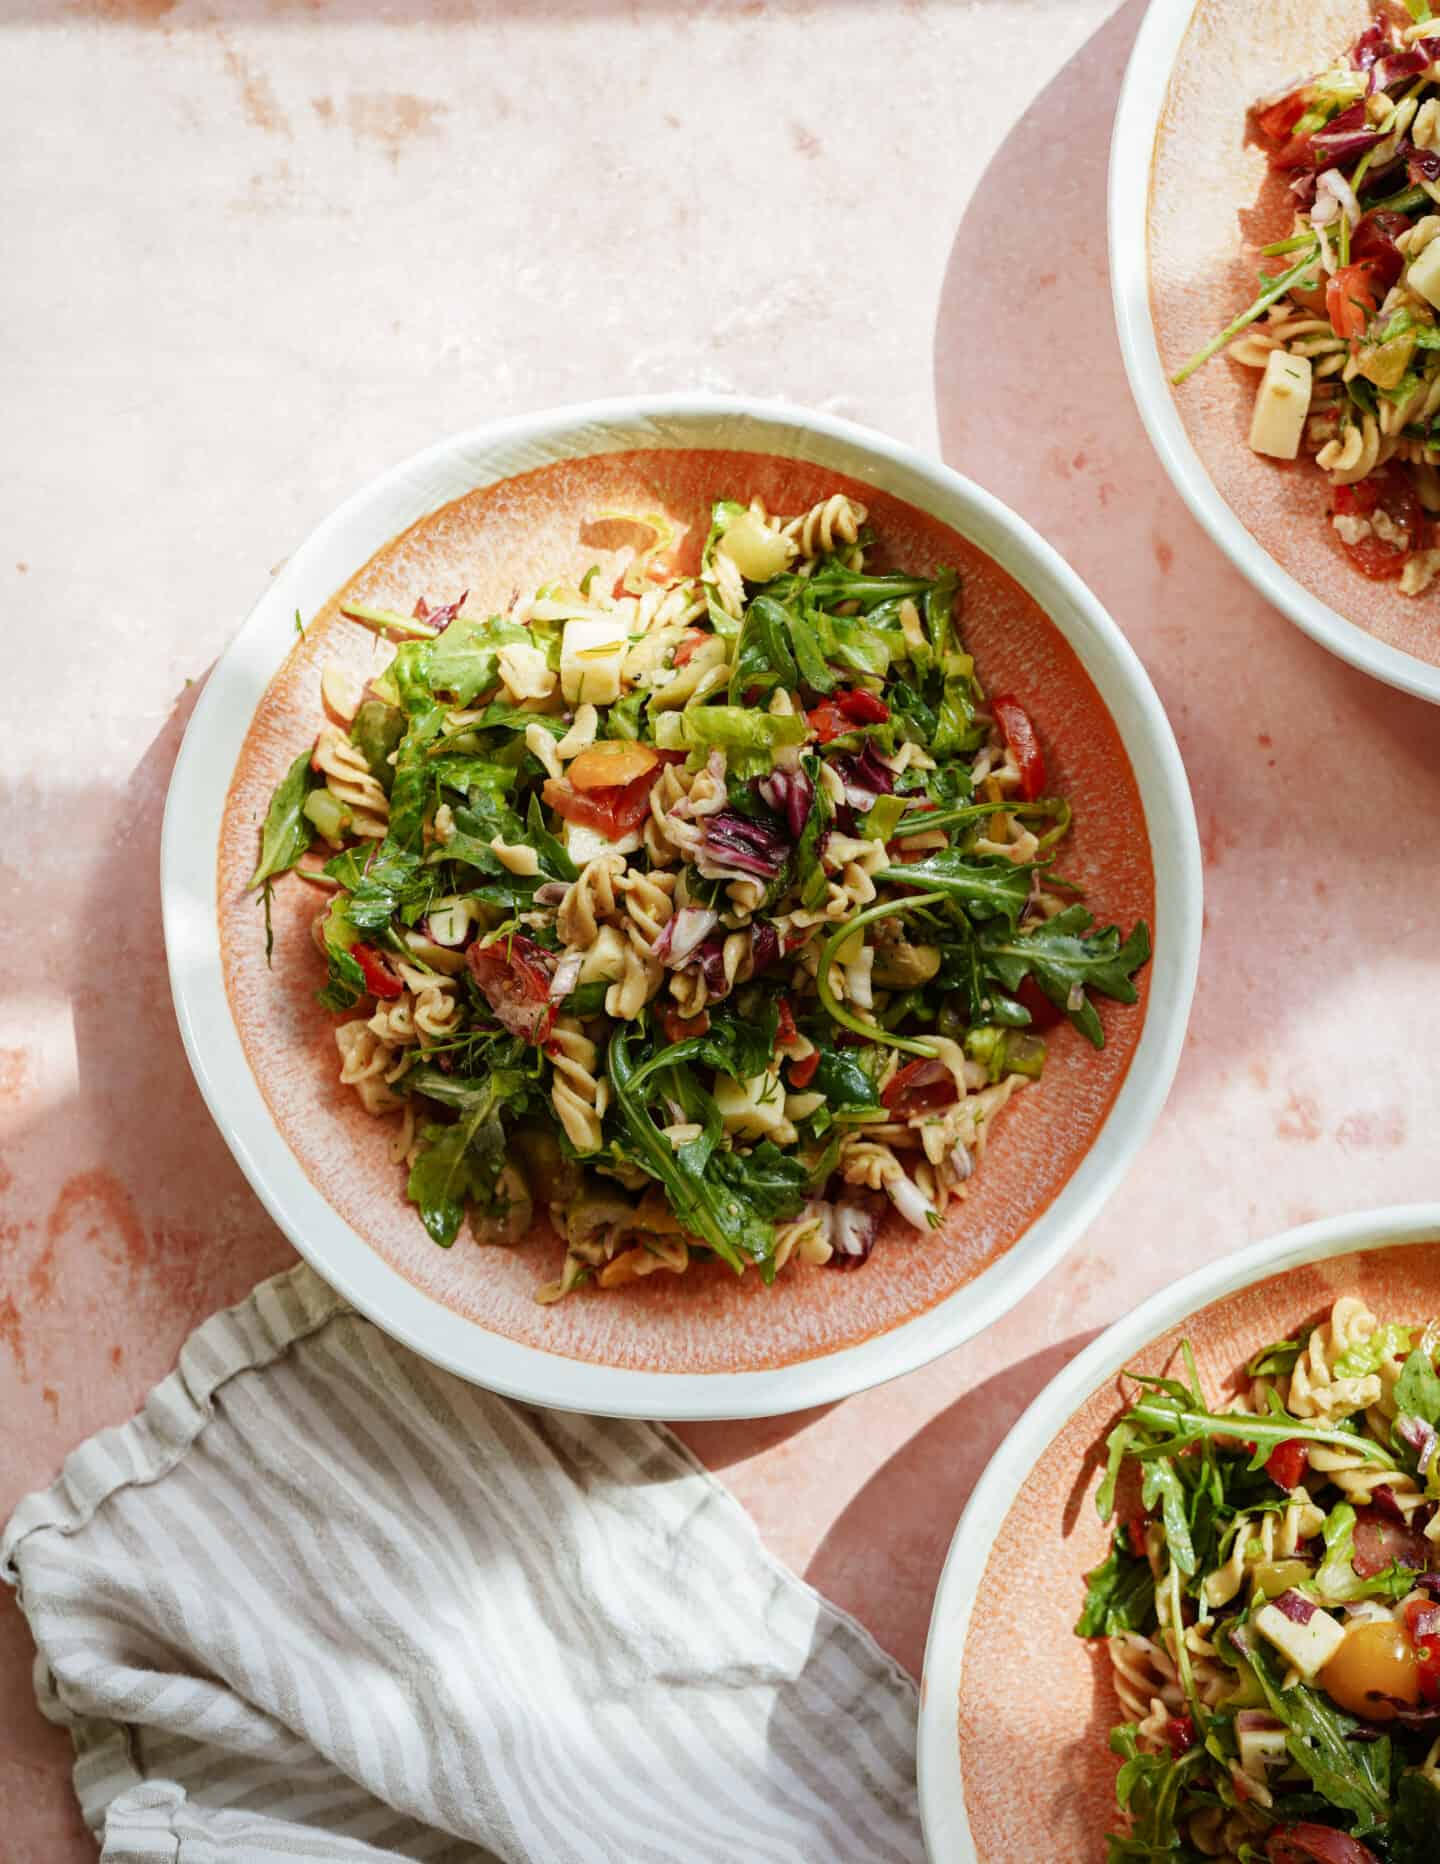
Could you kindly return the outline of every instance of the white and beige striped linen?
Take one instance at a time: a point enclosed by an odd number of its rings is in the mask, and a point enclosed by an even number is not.
[[[923,1857],[914,1787],[914,1685],[860,1628],[765,1553],[747,1516],[671,1434],[656,1426],[521,1408],[436,1369],[389,1339],[301,1266],[201,1326],[137,1418],[77,1448],[53,1486],[22,1501],[0,1540],[0,1573],[16,1587],[37,1643],[36,1687],[44,1714],[72,1731],[77,1794],[108,1864],[271,1864],[271,1860],[585,1860],[893,1864]]]

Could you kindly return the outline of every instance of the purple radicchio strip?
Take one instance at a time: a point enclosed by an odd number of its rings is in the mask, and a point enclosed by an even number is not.
[[[766,879],[776,877],[789,851],[789,844],[775,831],[729,810],[723,810],[705,820],[705,850],[712,859],[747,874]]]
[[[848,801],[850,790],[865,791],[871,796],[894,793],[894,774],[883,762],[873,740],[867,738],[858,754],[840,754],[832,760],[832,767],[846,787]]]

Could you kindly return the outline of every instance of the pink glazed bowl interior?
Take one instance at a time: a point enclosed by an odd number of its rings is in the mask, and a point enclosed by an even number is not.
[[[1105,1557],[1110,1536],[1093,1506],[1103,1464],[1103,1439],[1123,1409],[1122,1382],[1113,1375],[1080,1406],[1035,1460],[990,1546],[964,1641],[956,1721],[971,1852],[931,1847],[935,1864],[945,1864],[952,1855],[991,1864],[1024,1864],[1039,1858],[1065,1859],[1065,1864],[1105,1864],[1105,1832],[1120,1829],[1114,1802],[1115,1759],[1106,1748],[1109,1729],[1121,1718],[1103,1642],[1084,1643],[1071,1633],[1085,1596],[1085,1574]],[[1424,1242],[1334,1255],[1261,1278],[1201,1309],[1124,1360],[1146,1372],[1173,1374],[1180,1340],[1191,1340],[1206,1393],[1214,1400],[1235,1391],[1244,1363],[1259,1347],[1319,1319],[1340,1292],[1357,1292],[1382,1316],[1413,1320],[1434,1314],[1440,1302],[1440,1242]]]
[[[271,787],[319,727],[319,670],[333,659],[364,673],[374,667],[374,638],[337,614],[342,597],[409,611],[420,594],[435,604],[468,590],[471,612],[504,609],[514,593],[598,562],[609,571],[629,558],[626,533],[597,519],[605,511],[663,511],[684,533],[678,567],[694,570],[713,497],[762,495],[772,510],[798,510],[839,486],[867,504],[884,545],[876,563],[959,566],[964,580],[963,631],[985,683],[1026,696],[1045,742],[1052,785],[1072,798],[1077,824],[1063,863],[1102,923],[1154,922],[1155,884],[1145,817],[1132,768],[1110,716],[1074,651],[1041,608],[993,561],[929,514],[823,467],[770,455],[685,449],[612,453],[548,465],[458,498],[383,547],[308,626],[258,706],[233,778],[221,839],[218,901],[225,984],[246,1057],[276,1123],[312,1184],[383,1262],[448,1309],[510,1340],[576,1360],[645,1372],[728,1373],[791,1365],[888,1332],[967,1284],[1011,1245],[1060,1193],[1102,1127],[1138,1045],[1150,995],[1147,971],[1136,1008],[1101,1005],[1108,1045],[1098,1054],[1067,1026],[1057,1034],[1043,1082],[1007,1112],[973,1192],[936,1236],[920,1240],[896,1220],[862,1274],[793,1267],[770,1289],[713,1265],[603,1293],[585,1289],[554,1308],[536,1304],[533,1289],[558,1271],[562,1248],[545,1226],[515,1249],[477,1247],[465,1233],[449,1252],[431,1245],[404,1196],[403,1172],[389,1161],[387,1125],[369,1118],[338,1080],[334,1022],[314,1001],[323,976],[308,933],[318,896],[299,879],[287,879],[274,895],[274,965],[267,969],[260,918],[245,888]]]
[[[1287,262],[1262,260],[1258,248],[1291,232],[1293,204],[1283,176],[1270,173],[1260,149],[1246,142],[1248,105],[1339,59],[1371,16],[1364,0],[1199,0],[1175,62],[1155,141],[1148,225],[1151,308],[1161,364],[1171,374],[1254,300],[1259,269],[1273,273]],[[1289,465],[1251,453],[1247,439],[1258,374],[1221,354],[1174,391],[1175,407],[1190,442],[1223,501],[1266,553],[1319,601],[1387,645],[1433,666],[1440,666],[1440,600],[1402,596],[1393,582],[1371,582],[1352,568],[1328,520],[1326,478],[1306,458]]]

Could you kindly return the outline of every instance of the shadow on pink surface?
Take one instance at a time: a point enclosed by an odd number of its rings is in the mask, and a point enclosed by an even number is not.
[[[1027,1405],[1099,1332],[1094,1327],[1022,1359],[994,1377],[984,1380],[932,1419],[881,1466],[835,1520],[807,1566],[805,1579],[834,1603],[861,1616],[882,1645],[919,1677],[934,1591],[956,1523],[993,1452]]]
[[[998,151],[956,233],[935,331],[935,384],[942,454],[1026,516],[1090,583],[1145,662],[1177,735],[1195,799],[1205,864],[1206,938],[1187,1048],[1169,1112],[1199,1092],[1226,1088],[1259,1036],[1265,1048],[1240,1078],[1265,1098],[1266,1127],[1284,1142],[1331,1141],[1357,1153],[1398,1148],[1407,1132],[1403,1094],[1357,1121],[1286,1071],[1290,1029],[1409,933],[1419,963],[1424,924],[1440,909],[1440,773],[1433,755],[1437,716],[1424,702],[1385,688],[1325,653],[1257,595],[1191,518],[1157,461],[1133,404],[1114,327],[1107,270],[1106,179],[1113,108],[1144,3],[1129,0],[1045,89]],[[1032,707],[1043,728],[1043,696]]]

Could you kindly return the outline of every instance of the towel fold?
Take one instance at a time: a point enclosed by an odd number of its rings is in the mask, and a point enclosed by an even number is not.
[[[269,1860],[624,1860],[626,1864],[920,1860],[912,1683],[863,1630],[770,1557],[735,1501],[663,1427],[522,1408],[437,1369],[389,1339],[302,1265],[200,1326],[138,1417],[81,1445],[51,1488],[24,1499],[0,1539],[0,1572],[17,1588],[38,1647],[37,1689],[44,1714],[72,1731],[81,1806],[112,1864],[269,1864]]]

